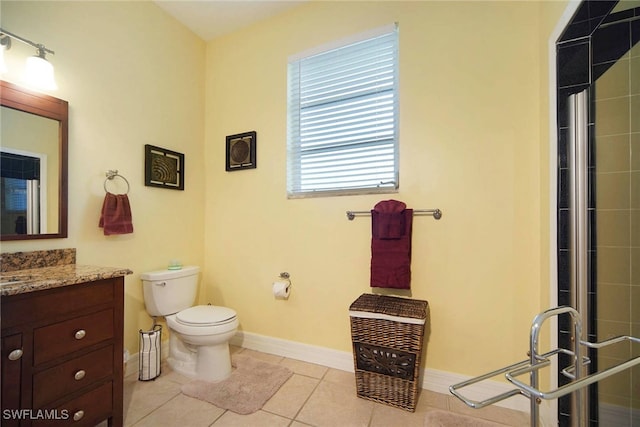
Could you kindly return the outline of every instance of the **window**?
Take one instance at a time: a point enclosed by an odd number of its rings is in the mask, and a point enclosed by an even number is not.
[[[10,178],[1,177],[2,185],[2,190],[4,194],[4,209],[8,212],[27,212],[27,181],[22,179]]]
[[[398,49],[397,25],[393,25],[353,38],[347,43],[294,57],[289,60],[288,87],[288,152],[287,189],[289,197],[380,192],[389,192],[398,188]]]

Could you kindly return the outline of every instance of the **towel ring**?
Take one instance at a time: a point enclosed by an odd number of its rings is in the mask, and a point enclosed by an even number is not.
[[[107,178],[104,182],[104,188],[105,192],[110,193],[107,189],[107,183],[109,180],[113,180],[115,177],[119,177],[124,180],[127,186],[127,191],[123,194],[128,194],[130,189],[130,185],[127,179],[123,176],[119,174],[117,170],[110,170],[105,173],[105,174]]]

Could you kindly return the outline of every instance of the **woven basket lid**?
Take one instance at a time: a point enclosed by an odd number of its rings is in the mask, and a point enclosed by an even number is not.
[[[428,302],[423,300],[411,299],[384,295],[366,294],[362,294],[359,298],[352,303],[349,310],[355,312],[359,311],[363,312],[380,313],[392,316],[422,319],[426,319],[427,315]]]

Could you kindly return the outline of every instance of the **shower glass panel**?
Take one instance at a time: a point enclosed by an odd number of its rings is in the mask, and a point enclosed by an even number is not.
[[[558,157],[558,305],[580,306],[579,310],[585,318],[587,339],[594,342],[621,335],[640,336],[640,1],[595,1],[583,0],[557,43]],[[559,398],[558,419],[560,427],[575,425],[579,409],[588,408],[589,425],[608,427],[640,426],[640,368],[635,367],[592,385],[577,404],[576,396]],[[640,354],[640,344],[627,343],[588,352],[592,362],[588,368],[590,372],[600,371]],[[573,129],[571,109],[575,95],[585,93],[588,107],[587,127],[580,130]],[[587,166],[578,166],[570,161],[570,148],[573,135],[586,134]],[[574,185],[585,173],[587,184],[582,191],[586,192],[586,204],[579,207],[571,201]],[[558,323],[558,346],[568,348],[573,338],[566,324]],[[580,246],[574,238],[576,218],[580,215],[587,215]],[[583,274],[573,267],[572,261],[586,255],[587,272]],[[558,382],[561,386],[569,380],[559,373]],[[560,359],[560,369],[568,362]]]
[[[611,61],[611,56],[594,54],[593,68],[595,81],[593,85],[595,120],[595,192],[596,210],[595,214],[596,268],[597,293],[596,298],[597,341],[620,335],[640,336],[640,43],[636,43],[633,47],[616,60]],[[600,382],[598,389],[598,409],[600,425],[622,427],[640,426],[640,368],[636,367],[629,372],[620,373]],[[640,354],[638,344],[626,343],[600,350],[598,354],[598,369],[604,369]],[[630,27],[629,21],[604,26],[603,31],[625,34],[612,27],[616,25]],[[630,35],[625,39],[618,37],[619,44],[632,43]]]

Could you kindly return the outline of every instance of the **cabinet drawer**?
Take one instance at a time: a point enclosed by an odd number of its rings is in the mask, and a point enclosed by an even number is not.
[[[92,383],[109,377],[113,371],[113,345],[94,351],[43,371],[34,375],[33,384],[33,408],[41,408],[47,403],[86,387]]]
[[[106,419],[112,415],[113,391],[113,384],[108,382],[85,394],[79,397],[59,406],[53,413],[57,415],[59,419],[53,420],[46,420],[42,419],[36,420],[32,423],[32,427],[57,426],[79,426],[77,427],[89,426],[93,427],[102,420]]]
[[[88,309],[95,306],[112,303],[115,301],[115,291],[114,285],[118,282],[114,279],[107,279],[99,281],[86,283],[47,290],[3,297],[2,306],[2,327],[6,328],[29,322],[47,321],[53,318]]]
[[[105,340],[113,338],[114,334],[113,309],[108,309],[90,315],[82,316],[40,328],[34,329],[34,364],[37,365],[42,363],[87,347]]]

